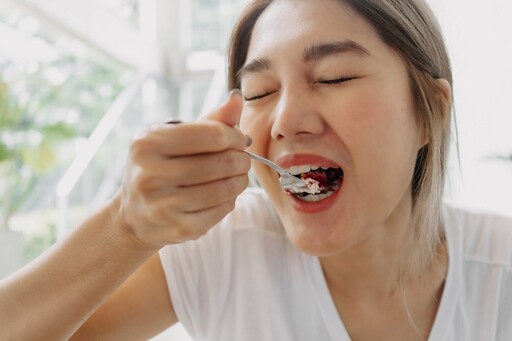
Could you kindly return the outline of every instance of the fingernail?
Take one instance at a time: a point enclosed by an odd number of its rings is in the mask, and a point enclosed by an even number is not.
[[[236,94],[240,96],[241,97],[242,97],[242,93],[240,89],[236,88],[232,89],[229,93],[229,97],[230,97]]]
[[[165,122],[167,124],[179,124],[183,122],[180,120],[172,119]]]
[[[249,135],[245,135],[246,139],[246,146],[248,147],[252,145],[252,139]]]

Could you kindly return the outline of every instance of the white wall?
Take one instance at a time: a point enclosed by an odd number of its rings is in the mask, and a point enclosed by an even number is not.
[[[461,168],[459,167],[455,153],[452,153],[451,168],[447,190],[447,195],[455,205],[481,208],[512,215],[512,161],[508,162],[492,159],[493,154],[512,154],[512,37],[512,22],[509,17],[512,12],[512,3],[505,0],[429,0],[438,17],[444,32],[451,57],[454,75],[454,89],[455,107],[458,125]]]

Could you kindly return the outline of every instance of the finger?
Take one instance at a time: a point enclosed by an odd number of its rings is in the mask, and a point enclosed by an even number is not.
[[[184,187],[180,190],[187,192],[187,196],[192,199],[183,207],[183,211],[189,213],[195,213],[219,206],[224,202],[233,201],[246,189],[249,183],[249,179],[247,174],[237,176],[228,178],[209,183],[205,185]]]
[[[188,186],[201,184],[233,176],[246,174],[250,171],[251,164],[249,156],[245,153],[232,150],[228,150],[223,152],[210,154],[184,156],[160,160],[156,159],[149,159],[143,166],[145,174],[140,178],[151,184],[155,188],[171,184],[178,186]]]
[[[217,152],[229,149],[233,149],[242,151],[246,148],[247,140],[246,136],[237,129],[228,126],[220,122],[204,120],[206,121],[194,123],[185,123],[177,125],[168,125],[164,124],[156,126],[152,126],[138,136],[131,145],[131,154],[137,156],[145,156],[154,157],[159,155],[168,157]]]
[[[153,205],[157,207],[172,207],[174,210],[185,213],[192,213],[197,212],[217,206],[228,200],[233,200],[247,188],[249,182],[248,175],[244,174],[214,181],[206,184],[182,187],[173,187],[175,186],[162,187],[153,193],[155,194]]]
[[[166,241],[167,244],[181,243],[190,240],[197,239],[205,234],[235,208],[235,199],[225,201],[216,206],[192,213],[179,212],[179,213],[171,211],[164,206],[158,209],[152,209],[151,216],[156,220],[167,223],[164,225],[170,228],[153,229],[151,232],[152,238],[159,241]]]
[[[209,229],[219,222],[229,213],[235,208],[235,204],[236,200],[235,199],[226,201],[214,207],[210,208],[197,212],[189,213],[184,215],[185,223],[189,226],[199,226],[203,223],[203,229]],[[209,222],[205,225],[204,222]]]
[[[230,93],[226,102],[220,107],[216,110],[209,114],[205,116],[205,119],[210,120],[221,122],[229,126],[233,127],[238,125],[239,123],[243,105],[243,102],[240,90],[234,88]]]

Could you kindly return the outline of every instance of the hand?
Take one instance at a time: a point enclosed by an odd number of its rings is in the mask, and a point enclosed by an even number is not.
[[[236,198],[248,185],[249,158],[243,151],[246,147],[247,137],[238,129],[234,127],[239,122],[242,105],[241,96],[236,92],[230,94],[228,101],[217,110],[198,122],[174,125],[164,124],[152,126],[139,135],[131,145],[128,164],[123,180],[120,193],[120,210],[121,218],[130,233],[143,243],[159,246],[196,239],[204,234],[234,208]]]

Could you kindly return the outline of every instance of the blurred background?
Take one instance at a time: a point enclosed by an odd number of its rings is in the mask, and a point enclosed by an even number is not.
[[[189,121],[215,107],[226,96],[224,55],[231,27],[247,0],[0,0],[0,278],[5,277],[40,254],[111,197],[119,184],[130,140],[145,125],[173,118]],[[512,48],[508,36],[512,29],[512,23],[506,14],[512,12],[512,3],[500,0],[491,0],[484,2],[456,0],[430,0],[443,28],[452,60],[455,81],[454,92],[459,146],[454,134],[446,196],[447,201],[455,205],[512,215],[512,110],[509,102],[512,91]],[[177,325],[156,338],[160,340],[189,340],[181,325]]]

